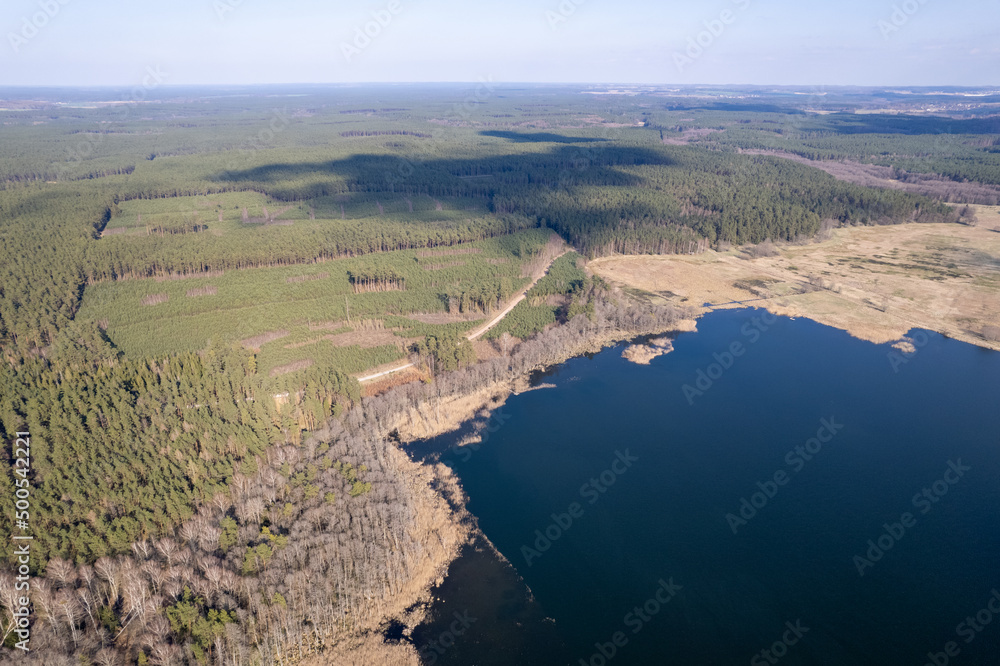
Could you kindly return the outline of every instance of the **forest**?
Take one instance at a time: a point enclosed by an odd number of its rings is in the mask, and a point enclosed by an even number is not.
[[[633,302],[587,272],[586,260],[614,254],[696,253],[732,244],[807,242],[834,226],[965,221],[960,206],[1000,185],[998,117],[964,110],[951,116],[859,114],[894,101],[883,91],[841,91],[818,99],[748,90],[639,91],[629,95],[595,95],[575,87],[503,87],[475,93],[463,86],[315,87],[246,89],[245,95],[215,96],[207,89],[164,89],[142,104],[115,90],[54,90],[38,99],[0,105],[3,139],[0,152],[0,438],[32,433],[33,651],[25,664],[267,664],[328,649],[361,627],[377,626],[387,605],[368,601],[399,593],[449,539],[426,524],[446,503],[426,484],[413,483],[414,466],[392,441],[393,426],[408,410],[505,381],[557,358],[598,333],[668,330],[681,313]],[[895,180],[944,184],[919,191],[853,182],[784,155],[852,169],[858,165],[890,169]],[[570,246],[509,314],[474,345],[464,337],[539,277],[553,233]],[[424,379],[362,398],[361,374],[409,359]],[[6,564],[0,567],[0,631],[5,659],[13,643],[14,580]],[[15,475],[9,446],[0,458],[0,531],[12,530]],[[0,558],[12,563],[13,543],[4,539]],[[476,344],[493,350],[481,361]]]

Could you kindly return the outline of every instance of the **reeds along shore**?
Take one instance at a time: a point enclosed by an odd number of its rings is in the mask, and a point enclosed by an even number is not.
[[[557,362],[598,339],[671,329],[681,318],[674,308],[643,308],[625,303],[609,292],[595,296],[593,317],[580,315],[521,344],[506,355],[438,376],[433,382],[401,385],[378,397],[365,398],[339,420],[333,420],[302,445],[277,445],[267,450],[254,474],[234,473],[228,494],[218,494],[170,538],[134,543],[131,554],[100,558],[93,566],[53,558],[31,592],[36,611],[28,664],[69,663],[81,655],[99,663],[176,663],[209,658],[221,664],[292,663],[311,655],[332,654],[350,645],[372,645],[365,638],[389,617],[403,617],[406,609],[425,596],[465,540],[465,532],[440,491],[431,490],[433,470],[411,462],[389,436],[413,408],[513,379],[543,365]],[[7,573],[0,577],[0,594],[12,594],[14,580]],[[117,609],[117,621],[104,608]]]

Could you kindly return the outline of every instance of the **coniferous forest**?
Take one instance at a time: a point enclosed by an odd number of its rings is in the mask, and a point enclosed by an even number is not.
[[[392,425],[411,408],[485,387],[536,368],[602,331],[663,331],[680,313],[631,302],[586,271],[587,260],[615,254],[695,253],[730,245],[809,241],[831,227],[966,220],[960,204],[1000,202],[1000,123],[965,110],[945,117],[857,114],[887,103],[882,91],[845,90],[803,99],[790,93],[709,89],[681,96],[651,89],[628,95],[594,95],[573,87],[356,86],[247,88],[241,95],[217,96],[202,88],[155,88],[142,102],[117,89],[53,90],[38,98],[0,89],[0,412],[0,532],[11,534],[19,478],[31,485],[33,649],[24,664],[267,664],[327,649],[384,620],[389,606],[375,602],[404,590],[415,573],[450,546],[427,520],[446,505],[429,485],[413,482],[414,465],[392,442]],[[14,541],[0,538],[0,649],[8,656],[16,639]],[[373,393],[358,380],[365,374],[410,360],[420,380]],[[525,299],[483,337],[501,352],[480,360],[467,335],[532,283]],[[10,445],[22,431],[31,435],[31,475],[18,474]]]

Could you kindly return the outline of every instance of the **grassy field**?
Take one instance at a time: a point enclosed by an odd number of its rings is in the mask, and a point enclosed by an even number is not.
[[[404,342],[435,332],[469,329],[487,316],[483,313],[447,314],[449,294],[503,280],[518,289],[528,282],[521,266],[543,247],[550,234],[545,230],[532,230],[501,238],[434,250],[411,250],[294,266],[227,271],[181,279],[146,279],[99,283],[87,289],[78,319],[96,322],[106,329],[108,337],[129,356],[144,357],[203,350],[211,344],[240,345],[257,350],[260,370],[276,373],[313,364],[353,373],[404,357]],[[356,293],[349,275],[387,269],[405,279],[405,289]]]
[[[1000,324],[1000,208],[979,206],[979,227],[936,224],[912,224],[889,227],[846,228],[835,230],[829,240],[815,244],[779,246],[777,256],[751,259],[742,251],[709,252],[696,256],[634,256],[597,259],[588,266],[604,279],[642,291],[653,300],[693,306],[704,312],[706,303],[717,306],[737,301],[789,316],[804,316],[844,330],[860,338],[880,343],[898,340],[915,326],[937,331],[953,338],[999,350],[1000,343],[983,336],[984,328]]]

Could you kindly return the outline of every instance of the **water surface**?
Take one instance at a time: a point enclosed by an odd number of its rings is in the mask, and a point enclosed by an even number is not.
[[[922,664],[953,640],[959,653],[950,663],[997,664],[1000,618],[976,632],[960,622],[986,608],[1000,578],[1000,354],[920,331],[918,352],[906,356],[805,319],[774,318],[759,309],[715,312],[700,320],[698,332],[679,335],[673,352],[641,367],[621,359],[622,346],[557,366],[538,379],[557,386],[510,397],[488,438],[475,450],[448,451],[441,456],[458,473],[482,530],[523,578],[523,585],[496,586],[474,572],[494,567],[464,559],[454,565],[464,583],[443,586],[429,622],[414,634],[418,648],[442,633],[463,605],[495,598],[500,608],[528,586],[535,597],[526,615],[505,625],[498,614],[479,622],[495,629],[460,638],[424,663],[472,664],[716,664]],[[455,435],[419,444],[417,451],[446,450]],[[501,648],[516,636],[518,656]]]

